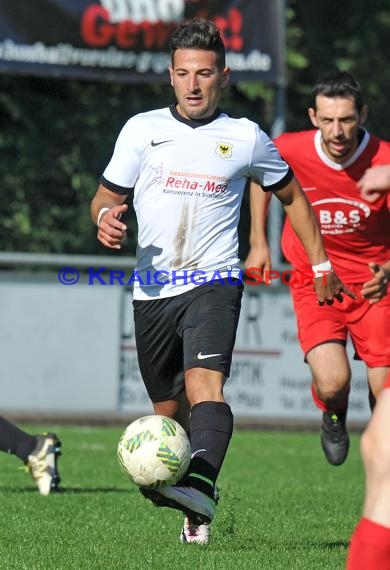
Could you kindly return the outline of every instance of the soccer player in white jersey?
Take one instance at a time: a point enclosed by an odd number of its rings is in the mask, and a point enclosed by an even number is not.
[[[181,510],[185,516],[181,542],[209,543],[209,524],[214,517],[216,505],[216,482],[232,435],[233,417],[230,407],[224,400],[223,387],[230,370],[243,286],[239,268],[237,227],[243,191],[248,178],[255,178],[265,191],[276,191],[314,267],[327,259],[318,226],[308,203],[288,164],[281,158],[271,140],[255,123],[245,119],[233,119],[219,109],[220,96],[229,79],[229,69],[225,64],[225,48],[218,30],[212,22],[197,18],[178,25],[171,38],[171,66],[168,73],[177,100],[172,106],[135,115],[124,125],[91,206],[92,219],[98,225],[98,240],[109,248],[120,248],[127,228],[120,218],[127,209],[126,198],[132,192],[138,227],[137,261],[134,285],[134,313],[138,359],[142,377],[156,413],[177,418],[181,396],[185,393],[191,409],[189,431],[193,457],[185,479],[176,485],[143,492],[154,504]],[[314,281],[319,301],[332,303],[335,297],[340,301],[345,287],[334,273]]]

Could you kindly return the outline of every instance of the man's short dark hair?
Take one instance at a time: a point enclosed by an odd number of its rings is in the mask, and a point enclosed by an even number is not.
[[[178,49],[190,49],[212,51],[217,54],[218,66],[222,70],[225,66],[225,47],[219,31],[213,22],[202,18],[195,18],[182,22],[173,32],[170,39],[171,61],[173,66],[174,53]]]
[[[336,70],[327,73],[319,77],[312,91],[313,98],[311,107],[316,108],[316,97],[320,95],[331,98],[338,97],[351,98],[354,100],[356,109],[360,113],[363,106],[363,99],[361,87],[360,85],[349,72]]]

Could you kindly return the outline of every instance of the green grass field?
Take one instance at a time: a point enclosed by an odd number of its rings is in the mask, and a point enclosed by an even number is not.
[[[58,570],[175,569],[298,570],[343,569],[349,537],[360,515],[363,492],[363,472],[358,450],[359,435],[352,436],[350,455],[345,465],[336,468],[328,465],[322,455],[318,434],[241,431],[235,432],[219,481],[221,497],[216,517],[212,527],[212,542],[207,548],[196,545],[181,545],[178,540],[182,519],[178,511],[154,508],[124,476],[116,460],[116,444],[123,429],[110,427],[97,428],[50,426],[56,430],[63,443],[63,456],[59,459],[64,493],[41,497],[29,475],[20,470],[20,460],[0,453],[0,568],[6,570]]]

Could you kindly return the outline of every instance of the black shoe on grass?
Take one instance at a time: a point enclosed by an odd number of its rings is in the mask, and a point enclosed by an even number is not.
[[[346,419],[347,411],[339,413],[331,412],[323,412],[321,431],[321,444],[327,460],[331,464],[336,466],[342,464],[347,457],[349,449],[349,437],[346,428]]]

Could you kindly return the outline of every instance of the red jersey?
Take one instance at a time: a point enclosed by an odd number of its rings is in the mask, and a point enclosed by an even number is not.
[[[321,147],[321,131],[313,130],[283,134],[276,139],[275,143],[281,155],[292,168],[313,208],[321,227],[321,231],[328,256],[339,278],[346,283],[363,283],[372,278],[367,262],[384,263],[390,259],[390,192],[384,193],[375,202],[370,203],[361,198],[357,182],[363,175],[367,168],[377,165],[390,164],[390,143],[381,140],[362,129],[363,137],[354,154],[343,164],[335,163],[326,156]],[[282,235],[282,251],[286,258],[295,268],[306,272],[310,271],[309,261],[302,245],[286,217]]]

